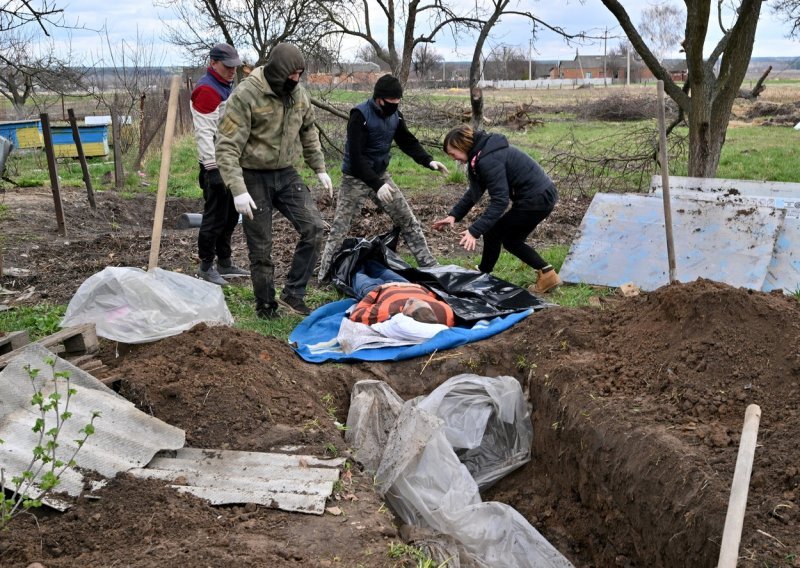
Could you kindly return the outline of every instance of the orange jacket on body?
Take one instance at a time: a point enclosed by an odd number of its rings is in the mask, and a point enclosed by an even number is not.
[[[410,283],[389,283],[377,287],[367,294],[356,306],[350,316],[352,321],[370,325],[388,320],[397,313],[401,313],[406,303],[410,299],[422,300],[430,305],[439,323],[449,326],[455,325],[455,317],[452,308],[446,303],[440,300],[431,292],[418,284]]]

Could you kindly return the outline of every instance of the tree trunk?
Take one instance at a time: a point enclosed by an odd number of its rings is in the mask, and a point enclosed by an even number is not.
[[[474,131],[481,128],[483,120],[483,104],[482,89],[476,85],[470,89],[471,115],[471,125]]]

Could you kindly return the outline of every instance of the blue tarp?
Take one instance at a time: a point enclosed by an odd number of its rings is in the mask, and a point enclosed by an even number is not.
[[[289,337],[290,344],[306,362],[321,363],[328,361],[397,361],[417,357],[490,337],[509,328],[532,313],[531,309],[483,321],[473,324],[471,328],[454,327],[440,333],[429,340],[417,345],[358,350],[348,355],[338,349],[324,350],[313,347],[335,339],[346,310],[356,302],[352,299],[346,299],[325,305],[315,310],[295,328]]]

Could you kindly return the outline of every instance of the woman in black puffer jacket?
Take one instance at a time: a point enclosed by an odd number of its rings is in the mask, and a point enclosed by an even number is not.
[[[535,293],[545,293],[562,283],[555,270],[525,240],[552,211],[557,200],[557,191],[552,181],[537,162],[516,147],[510,145],[504,135],[473,130],[469,125],[462,125],[448,132],[444,139],[443,150],[458,162],[467,164],[469,187],[447,216],[433,223],[433,229],[442,230],[462,219],[487,191],[489,195],[489,202],[482,215],[463,232],[460,244],[468,251],[474,251],[478,237],[484,239],[483,253],[478,269],[486,274],[492,271],[503,247],[535,270],[538,276],[536,284],[529,289]]]

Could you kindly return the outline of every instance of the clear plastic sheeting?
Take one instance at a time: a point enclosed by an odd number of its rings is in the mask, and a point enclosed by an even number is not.
[[[405,402],[388,436],[376,474],[377,488],[388,504],[405,523],[434,530],[458,541],[459,561],[464,565],[499,568],[508,567],[564,568],[573,566],[527,520],[510,506],[497,502],[482,502],[476,480],[468,467],[459,460],[453,441],[459,448],[478,477],[495,480],[528,460],[532,435],[529,415],[519,384],[511,377],[490,378],[473,375],[460,375],[447,381],[427,397]],[[373,384],[353,396],[347,425],[355,439],[379,440],[382,434],[380,430],[369,435],[359,430],[366,427],[383,428],[377,421],[358,420],[351,424],[350,417],[363,417],[367,412],[352,408],[366,403],[372,413],[397,396],[388,386],[379,388]],[[512,442],[505,451],[494,448],[485,453],[482,446],[487,432],[486,444]],[[498,425],[504,433],[499,436],[490,432]],[[507,454],[506,465],[496,459],[500,454]],[[517,428],[517,422],[529,425]],[[371,397],[362,396],[370,391]]]
[[[369,472],[375,472],[380,462],[389,433],[395,422],[403,405],[402,399],[383,381],[371,380],[364,380],[356,383],[351,394],[351,402],[347,420],[347,429],[345,433],[345,440],[351,448],[355,448],[354,456]]]
[[[159,269],[147,272],[137,268],[125,267],[108,267],[83,282],[69,304],[61,326],[65,327],[88,323],[95,323],[97,335],[115,341],[134,344],[149,342],[179,334],[199,323],[232,325],[234,321],[227,307],[221,287],[186,275]]]
[[[533,434],[530,416],[519,382],[515,378],[506,376],[491,378],[465,374],[451,378],[419,402],[419,407],[439,417],[445,422],[444,433],[460,460],[467,468],[482,491],[501,478],[529,461]]]

